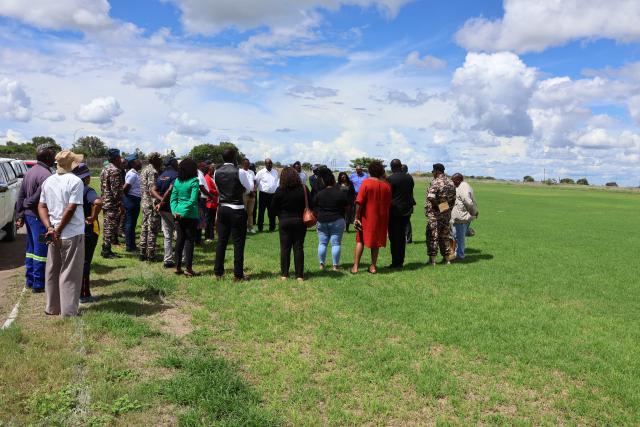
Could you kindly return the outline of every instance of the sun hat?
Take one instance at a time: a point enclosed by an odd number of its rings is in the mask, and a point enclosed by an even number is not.
[[[69,173],[79,165],[84,160],[84,156],[80,154],[76,154],[69,150],[62,150],[57,154],[55,158],[57,165],[57,172],[60,174]]]

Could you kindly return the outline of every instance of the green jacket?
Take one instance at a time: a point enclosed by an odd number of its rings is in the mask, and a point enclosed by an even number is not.
[[[199,193],[199,184],[197,178],[193,178],[185,181],[176,179],[173,184],[173,188],[170,200],[171,211],[174,215],[178,214],[185,218],[190,218],[199,219],[198,205]]]

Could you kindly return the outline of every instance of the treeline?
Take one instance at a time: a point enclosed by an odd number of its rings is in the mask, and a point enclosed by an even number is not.
[[[545,180],[539,181],[542,183],[548,185],[566,184],[571,185],[584,185],[588,186],[590,184],[586,178],[581,178],[575,181],[571,178],[561,178],[559,181],[555,179],[551,178]],[[523,178],[523,183],[534,183],[535,179],[531,176],[528,175]],[[607,186],[611,186],[608,184],[614,184],[613,187],[618,185],[615,183],[608,183]]]

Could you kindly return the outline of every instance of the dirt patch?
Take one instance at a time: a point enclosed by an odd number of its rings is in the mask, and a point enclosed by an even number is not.
[[[183,337],[191,332],[193,328],[191,321],[191,315],[186,313],[184,309],[179,306],[174,306],[149,317],[150,321],[161,331],[168,334],[178,337]]]

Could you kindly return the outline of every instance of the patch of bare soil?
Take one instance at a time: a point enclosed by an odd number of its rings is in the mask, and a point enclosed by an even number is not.
[[[149,319],[160,331],[180,338],[190,333],[193,329],[191,321],[191,315],[186,313],[185,309],[177,305],[176,305],[159,312],[149,317]]]

